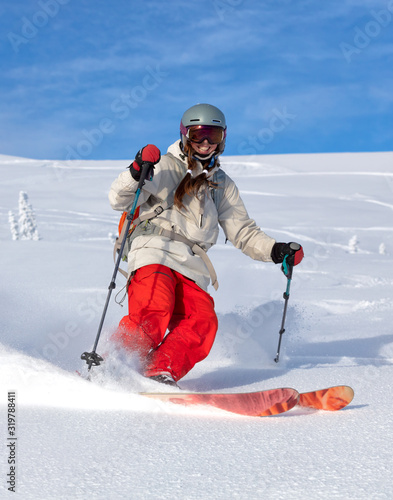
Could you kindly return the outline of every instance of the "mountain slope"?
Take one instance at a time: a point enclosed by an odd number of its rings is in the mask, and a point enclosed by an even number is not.
[[[258,419],[237,416],[205,408],[192,409],[151,401],[137,394],[158,388],[138,374],[138,361],[113,351],[107,339],[127,309],[111,301],[98,350],[106,359],[104,366],[92,368],[92,383],[76,375],[75,370],[85,370],[79,354],[92,348],[113,268],[112,243],[120,214],[112,211],[107,200],[108,187],[127,162],[92,161],[63,163],[1,156],[0,249],[1,294],[0,381],[1,389],[0,420],[7,423],[7,391],[15,391],[17,403],[17,496],[24,499],[134,498],[138,499],[263,498],[390,498],[393,493],[390,470],[393,425],[389,416],[393,374],[392,291],[393,218],[393,153],[348,154],[223,157],[222,166],[237,182],[249,212],[267,233],[280,241],[300,241],[307,258],[295,268],[280,362],[274,363],[286,281],[278,266],[253,261],[225,242],[223,234],[209,255],[216,268],[220,283],[219,292],[211,291],[219,319],[219,332],[211,354],[181,381],[183,389],[201,391],[245,391],[287,386],[305,391],[343,383],[355,387],[355,399],[347,409],[336,413],[293,411],[281,416]],[[12,211],[17,222],[19,191],[27,192],[41,240],[12,240],[8,213]],[[9,470],[7,440],[3,433],[2,488],[6,495],[6,475]],[[115,293],[122,297],[124,280],[120,275]]]

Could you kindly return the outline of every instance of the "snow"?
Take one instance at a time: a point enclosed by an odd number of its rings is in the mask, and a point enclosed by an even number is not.
[[[157,390],[157,385],[138,374],[138,361],[112,350],[108,338],[127,308],[115,304],[124,294],[124,279],[119,274],[97,351],[107,359],[104,365],[92,369],[93,382],[88,382],[74,373],[86,369],[79,354],[92,349],[113,270],[112,245],[120,214],[112,211],[107,200],[108,186],[129,161],[83,161],[67,163],[0,156],[1,187],[0,218],[1,261],[0,416],[2,441],[0,498],[8,498],[9,444],[7,429],[7,392],[14,391],[17,399],[16,497],[25,499],[261,499],[392,499],[392,420],[390,416],[393,372],[393,265],[393,153],[328,154],[222,157],[223,168],[236,180],[249,212],[266,232],[280,241],[300,241],[307,257],[294,271],[280,362],[274,364],[287,281],[276,265],[252,261],[221,238],[209,253],[218,273],[220,289],[212,292],[220,324],[217,340],[209,357],[193,369],[180,383],[186,391],[249,391],[289,386],[302,392],[338,384],[350,384],[356,392],[353,402],[341,412],[307,412],[296,409],[277,417],[259,418],[243,417],[208,408],[189,408],[147,399],[137,393]],[[41,239],[26,236],[26,223],[20,229],[20,197],[29,208],[30,230]]]

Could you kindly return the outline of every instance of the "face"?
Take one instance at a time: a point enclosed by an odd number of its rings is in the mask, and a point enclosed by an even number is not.
[[[201,155],[208,155],[215,151],[218,145],[219,144],[210,144],[208,140],[206,139],[201,143],[199,143],[191,142],[192,147],[195,151]]]

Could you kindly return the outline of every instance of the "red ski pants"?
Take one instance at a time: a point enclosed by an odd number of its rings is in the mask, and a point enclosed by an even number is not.
[[[185,376],[196,363],[204,359],[210,353],[218,327],[217,317],[214,310],[214,302],[211,296],[191,280],[163,265],[154,264],[143,267],[137,270],[130,283],[128,291],[129,314],[122,319],[114,336],[114,340],[129,350],[138,351],[144,364],[144,376],[152,376],[168,371],[176,381]]]

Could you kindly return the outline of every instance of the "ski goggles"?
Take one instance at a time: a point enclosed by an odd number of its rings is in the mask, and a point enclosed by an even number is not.
[[[181,124],[181,129],[182,134],[186,136],[189,141],[196,143],[201,143],[206,140],[211,144],[220,144],[225,138],[226,134],[226,130],[221,127],[212,126],[208,125],[194,125],[187,128]]]

